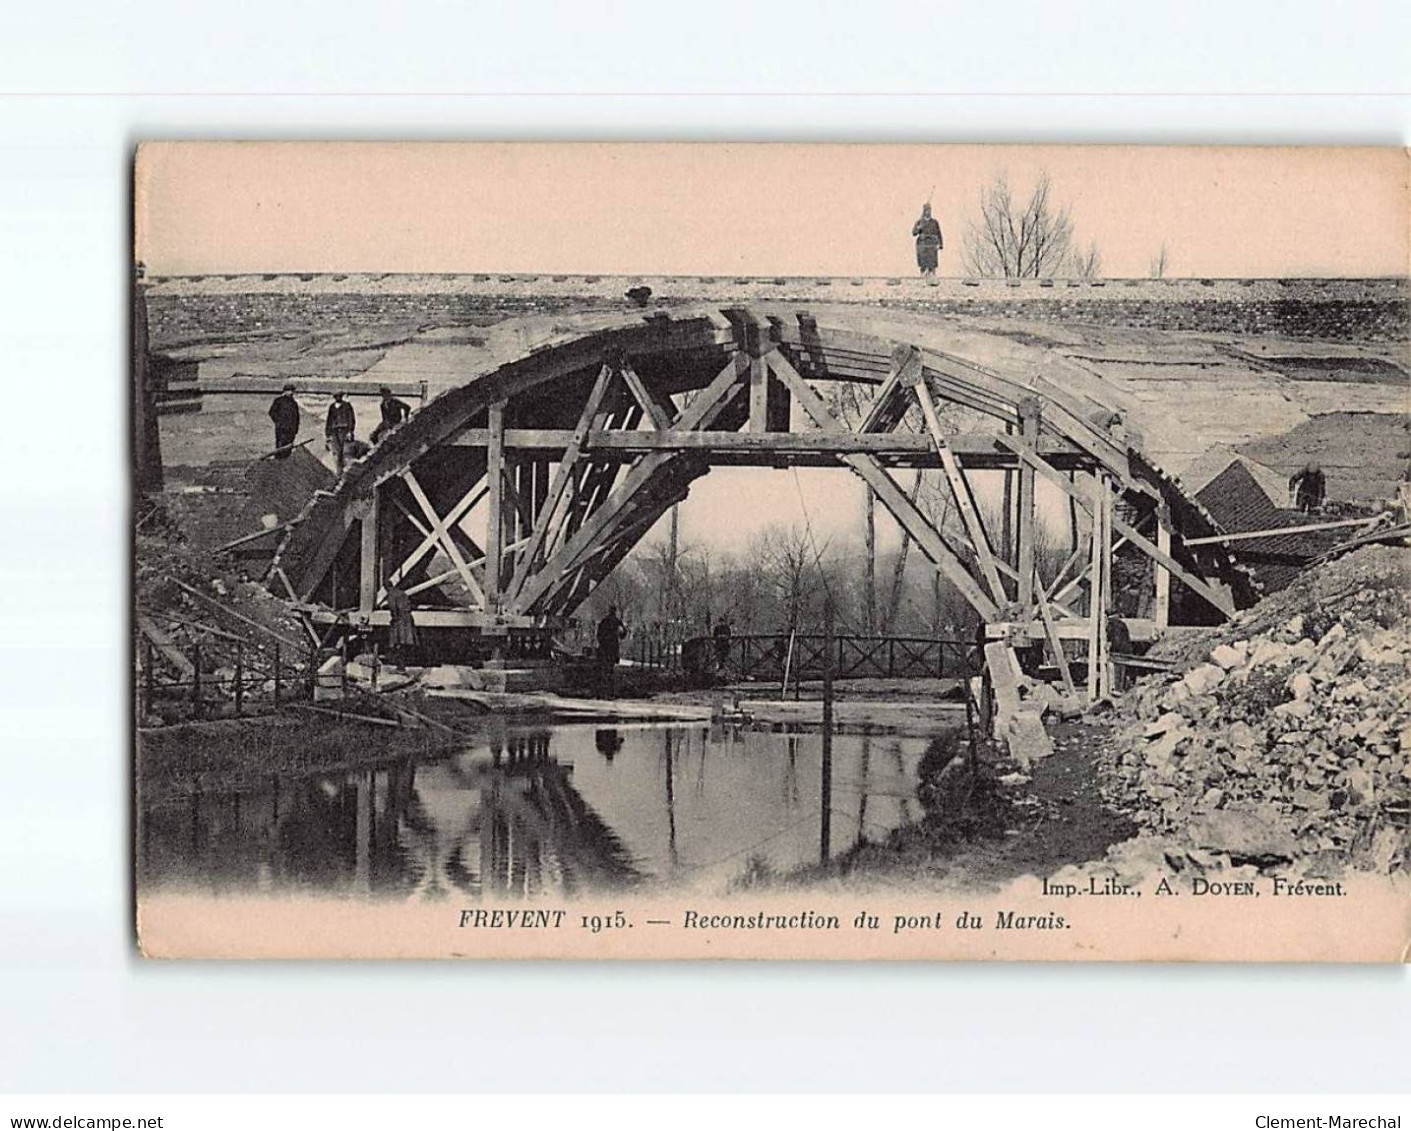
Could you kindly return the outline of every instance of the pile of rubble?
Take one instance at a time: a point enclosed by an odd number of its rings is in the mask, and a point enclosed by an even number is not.
[[[1332,873],[1346,867],[1383,873],[1411,867],[1411,625],[1408,621],[1407,552],[1378,546],[1329,564],[1199,641],[1182,642],[1179,672],[1138,683],[1118,704],[1104,778],[1108,798],[1150,831],[1195,852],[1267,868],[1292,863]]]

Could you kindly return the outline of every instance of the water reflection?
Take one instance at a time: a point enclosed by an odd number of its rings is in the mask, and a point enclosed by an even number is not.
[[[817,860],[820,822],[820,741],[818,735],[769,733],[723,726],[567,725],[508,729],[454,755],[434,760],[406,759],[340,772],[230,784],[166,781],[164,794],[141,812],[139,875],[143,887],[191,887],[214,894],[253,890],[417,900],[496,898],[605,889],[647,883],[705,882],[719,886],[762,864],[779,871]],[[837,853],[910,820],[922,740],[840,735],[834,737],[831,851]]]

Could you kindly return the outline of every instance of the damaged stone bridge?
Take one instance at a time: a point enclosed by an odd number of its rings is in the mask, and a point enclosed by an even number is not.
[[[540,647],[694,482],[715,466],[846,467],[862,480],[933,565],[974,609],[1004,656],[1024,646],[1045,648],[1066,692],[1094,697],[1111,689],[1113,620],[1130,639],[1153,638],[1180,616],[1206,623],[1227,616],[1254,595],[1227,548],[1200,538],[1218,532],[1208,515],[1145,455],[1111,403],[1033,371],[1008,374],[937,347],[935,322],[912,338],[895,318],[870,326],[866,311],[834,315],[763,304],[566,315],[514,357],[473,373],[435,398],[312,502],[284,536],[268,581],[325,631],[388,624],[387,589],[396,583],[412,596],[414,619],[431,640],[472,642],[486,653]],[[1077,510],[1070,553],[1056,572],[1039,552],[1036,483],[1050,482]],[[896,474],[919,468],[941,471],[959,522],[937,525]],[[1014,497],[1011,537],[988,529],[977,500],[976,476],[1001,474]],[[1123,609],[1115,594],[1114,574],[1136,568],[1150,578],[1148,608]],[[860,388],[861,415],[844,421],[826,392],[841,382]]]

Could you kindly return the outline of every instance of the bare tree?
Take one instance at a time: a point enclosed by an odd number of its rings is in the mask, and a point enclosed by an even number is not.
[[[1095,241],[1089,241],[1086,249],[1073,252],[1072,260],[1072,271],[1074,276],[1083,280],[1089,281],[1102,278],[1102,258]]]
[[[1016,204],[1005,174],[1000,172],[992,182],[980,191],[980,218],[970,220],[964,238],[964,254],[967,271],[983,277],[1028,278],[1052,277],[1071,265],[1073,230],[1069,208],[1056,206],[1052,200],[1052,187],[1047,171],[1040,175],[1028,200],[1021,206]]]
[[[1160,279],[1164,278],[1169,265],[1169,257],[1167,245],[1163,242],[1158,252],[1151,260],[1149,266],[1149,276],[1154,279]]]
[[[810,534],[796,523],[788,526],[773,523],[754,540],[754,554],[777,597],[782,602],[787,628],[799,626],[811,589],[817,589],[817,584],[810,586],[807,581],[809,574],[818,572],[817,556]]]

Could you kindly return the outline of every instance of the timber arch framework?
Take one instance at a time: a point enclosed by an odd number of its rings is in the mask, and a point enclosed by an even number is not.
[[[497,640],[543,636],[559,627],[662,515],[713,465],[846,466],[859,477],[930,561],[969,602],[995,639],[1048,646],[1065,686],[1073,687],[1070,659],[1086,657],[1088,694],[1106,690],[1111,619],[1157,634],[1171,622],[1173,602],[1204,620],[1224,618],[1254,593],[1222,546],[1184,544],[1215,529],[1202,510],[1126,440],[1112,408],[1041,377],[1019,380],[943,352],[822,323],[807,312],[728,308],[600,317],[440,395],[346,471],[333,492],[319,495],[288,532],[271,567],[270,585],[296,602],[312,625],[388,624],[387,587],[395,582],[410,594],[418,626]],[[1082,513],[1060,569],[1037,553],[1035,484],[1052,482]],[[1010,545],[987,528],[976,494],[976,474],[1006,472],[1016,489]],[[909,468],[939,468],[949,488],[952,522],[937,525],[893,473]],[[870,386],[868,406],[851,425],[836,416],[822,390],[832,381]],[[1129,581],[1133,568],[1148,575],[1143,609],[1118,608],[1113,574]]]

